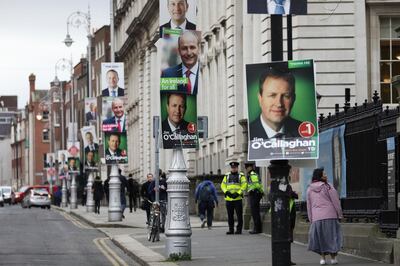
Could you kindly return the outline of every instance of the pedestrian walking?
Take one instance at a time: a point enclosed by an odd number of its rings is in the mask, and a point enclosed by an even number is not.
[[[235,161],[230,163],[231,168],[230,172],[226,173],[221,184],[221,189],[224,193],[225,197],[228,219],[229,231],[225,234],[241,234],[243,225],[243,209],[242,200],[244,191],[247,189],[247,183],[245,175],[241,172],[238,172],[239,163]],[[237,219],[238,221],[235,233],[234,231],[234,213],[236,212]]]
[[[327,182],[327,177],[324,168],[318,168],[313,171],[312,181],[307,190],[307,206],[308,218],[311,224],[309,232],[309,240],[308,249],[321,255],[320,262],[321,266],[326,264],[326,255],[331,255],[331,264],[337,264],[337,254],[342,246],[342,233],[339,221],[343,216],[338,194],[334,187]]]
[[[119,169],[119,176],[121,184],[120,185],[120,191],[121,209],[122,216],[123,220],[125,218],[124,213],[124,211],[126,207],[126,198],[127,180],[126,178],[123,174],[122,176],[122,171],[123,170]]]
[[[262,232],[262,226],[260,214],[260,201],[264,194],[262,183],[258,174],[254,170],[254,166],[255,166],[254,162],[245,162],[245,166],[247,173],[247,182],[248,184],[247,189],[248,193],[251,212],[252,217],[254,225],[253,231],[249,231],[250,234],[258,234]]]
[[[103,185],[104,192],[106,196],[107,204],[109,204],[109,185],[110,177],[108,176],[104,182],[104,187]]]
[[[146,211],[146,219],[147,217],[146,224],[148,225],[150,222],[150,217],[151,203],[148,201],[151,201],[150,193],[148,191],[150,190],[148,189],[153,180],[153,174],[149,173],[147,175],[147,181],[142,184],[141,186],[141,190],[140,194],[142,198],[142,209]]]
[[[129,174],[128,183],[128,189],[129,203],[130,213],[132,213],[132,208],[136,213],[137,205],[137,200],[139,197],[139,185],[137,181],[132,178],[132,174]]]
[[[218,199],[216,189],[212,181],[207,179],[207,178],[197,186],[195,192],[195,201],[198,205],[199,216],[202,223],[200,228],[204,228],[207,222],[208,229],[212,229],[213,213],[215,206],[218,206]]]
[[[95,203],[95,213],[100,214],[100,204],[104,194],[104,190],[100,176],[96,176],[94,182],[92,192],[93,190],[93,195]]]

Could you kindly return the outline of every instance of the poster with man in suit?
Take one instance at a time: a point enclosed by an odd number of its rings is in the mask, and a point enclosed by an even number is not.
[[[316,97],[314,73],[314,64],[312,60],[296,60],[298,61],[277,62],[258,64],[252,64],[246,65],[246,70],[249,124],[249,148],[248,155],[250,160],[295,159],[318,159],[318,131],[316,105]]]
[[[88,126],[91,122],[92,122],[96,123],[97,117],[97,98],[95,97],[91,97],[89,98],[85,98],[85,121]]]
[[[174,92],[161,92],[161,132],[163,143],[163,149],[170,149],[182,147],[186,149],[191,148],[196,148],[198,144],[197,127],[197,114],[196,95],[188,95],[184,93]]]
[[[99,147],[98,140],[96,134],[96,130],[94,126],[86,126],[81,128],[81,135],[83,140],[84,146],[84,164],[85,168],[91,167],[91,163],[93,166],[97,166],[97,164],[99,161]]]
[[[201,33],[197,31],[184,31],[179,36],[177,40],[177,48],[179,59],[177,64],[161,70],[160,89],[162,91],[177,91],[189,94],[195,95],[198,93],[200,68],[200,63],[199,61],[201,53]],[[165,41],[160,43],[167,45],[169,41]]]
[[[107,96],[112,97],[120,97],[125,95],[124,84],[124,63],[111,63],[107,62],[105,63],[101,63],[101,70],[102,76],[101,83],[103,87],[102,96],[107,97]]]
[[[197,0],[160,0],[159,7],[160,5],[160,36],[164,37],[169,34],[170,30],[174,31],[191,30],[196,30],[197,4]]]
[[[126,132],[127,125],[126,127],[127,120],[125,111],[126,98],[122,97],[103,97],[102,106],[103,113],[102,114],[102,131],[105,132],[121,132],[119,133]]]
[[[282,15],[286,14],[299,15],[307,15],[307,0],[247,0],[247,6],[249,14],[265,14]]]

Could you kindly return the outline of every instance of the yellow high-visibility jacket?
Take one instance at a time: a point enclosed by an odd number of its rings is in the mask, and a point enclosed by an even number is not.
[[[221,184],[221,190],[224,192],[226,201],[231,201],[242,200],[244,191],[246,191],[247,187],[247,181],[245,175],[241,172],[235,173],[237,174],[231,174],[233,173],[229,172],[224,176],[222,183]],[[239,195],[235,198],[231,197],[230,195],[226,195],[227,191],[228,192],[232,194],[236,193]]]

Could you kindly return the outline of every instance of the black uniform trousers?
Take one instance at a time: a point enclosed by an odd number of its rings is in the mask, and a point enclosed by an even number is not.
[[[243,223],[243,209],[242,200],[240,199],[241,200],[230,201],[226,201],[226,206],[227,210],[228,218],[229,231],[232,232],[234,231],[234,212],[236,212],[238,222],[237,225],[237,231],[240,232],[242,231]]]
[[[252,191],[249,194],[249,199],[250,203],[251,213],[254,225],[254,231],[257,232],[262,232],[262,226],[260,214],[260,199],[261,201],[260,193]]]

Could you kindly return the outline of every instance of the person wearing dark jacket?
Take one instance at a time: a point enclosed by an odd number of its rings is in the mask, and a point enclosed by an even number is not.
[[[104,187],[103,187],[105,195],[106,195],[107,204],[109,204],[109,185],[110,177],[108,176],[106,180],[104,182]]]
[[[126,207],[126,197],[127,181],[126,177],[123,174],[122,176],[122,171],[123,170],[119,169],[119,175],[121,184],[120,186],[120,190],[121,208],[122,218],[125,218],[124,213],[124,211]]]
[[[132,178],[132,174],[129,174],[128,185],[128,189],[129,203],[130,213],[132,213],[132,210],[133,208],[136,213],[137,205],[137,199],[139,196],[139,185],[137,181]]]
[[[146,212],[146,216],[147,220],[146,219],[146,224],[149,224],[150,222],[150,217],[151,203],[148,201],[151,201],[150,193],[148,191],[150,190],[148,189],[153,180],[153,174],[149,173],[148,175],[147,173],[147,181],[141,185],[141,190],[140,194],[142,198],[143,202],[143,207]]]
[[[213,210],[215,207],[215,203],[218,207],[218,199],[216,189],[212,181],[207,179],[206,179],[197,186],[195,192],[195,202],[198,203],[198,207],[200,219],[202,223],[200,228],[204,228],[207,222],[208,229],[211,229],[213,218]],[[207,211],[207,219],[205,219],[206,215]]]
[[[103,198],[104,192],[103,186],[102,183],[100,176],[96,176],[96,178],[95,178],[92,190],[93,190],[93,196],[95,204],[95,213],[100,214],[100,203]]]

